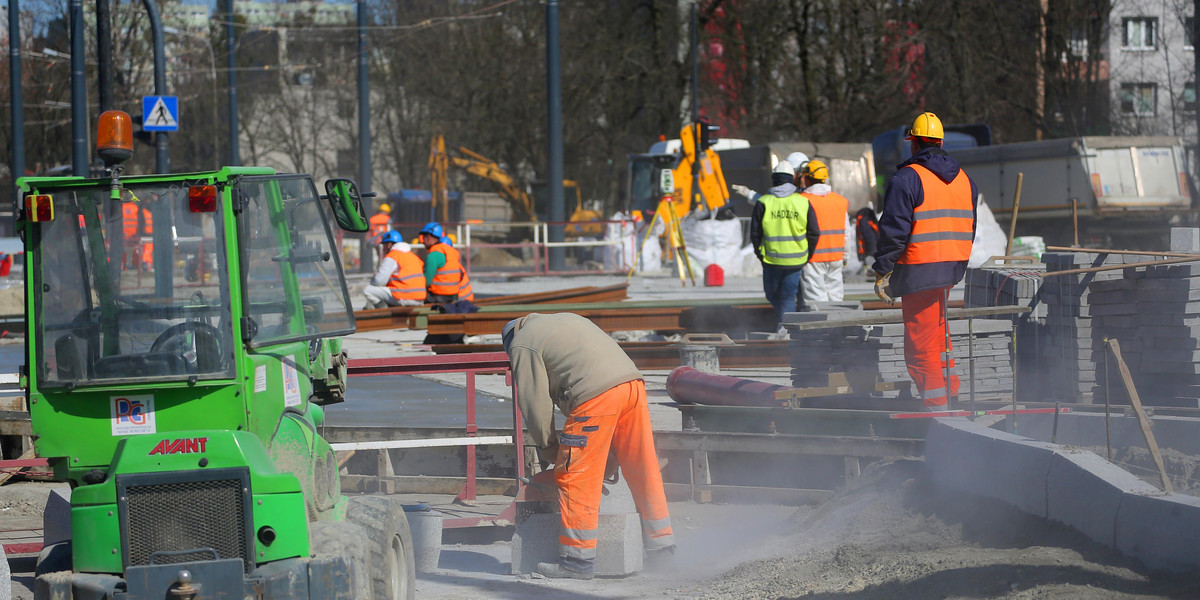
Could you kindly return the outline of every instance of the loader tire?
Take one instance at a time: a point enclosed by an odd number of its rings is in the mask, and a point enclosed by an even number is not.
[[[401,503],[396,499],[380,496],[358,496],[350,498],[347,510],[347,520],[360,526],[366,533],[369,550],[369,561],[373,594],[369,597],[373,600],[413,600],[415,596],[415,585],[416,577],[414,551],[410,528]]]
[[[336,556],[345,558],[349,565],[351,573],[351,598],[370,598],[371,581],[368,563],[369,558],[367,545],[365,541],[366,534],[360,526],[346,521],[339,522],[313,522],[308,525],[311,553],[314,557],[321,556]]]

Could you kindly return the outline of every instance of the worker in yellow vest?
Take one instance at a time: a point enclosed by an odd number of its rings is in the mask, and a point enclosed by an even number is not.
[[[803,298],[799,292],[802,272],[818,242],[819,232],[816,223],[816,218],[807,198],[801,194],[793,183],[794,173],[790,164],[785,160],[778,163],[772,175],[772,187],[755,203],[750,222],[750,239],[756,255],[762,263],[764,293],[776,311],[777,321],[782,322],[784,313],[804,311]]]
[[[802,195],[806,197],[814,211],[820,233],[819,240],[802,274],[804,301],[808,303],[827,301],[841,301],[844,297],[843,269],[845,257],[846,231],[850,226],[848,210],[849,206],[848,199],[833,191],[828,182],[829,170],[826,164],[819,160],[810,160],[801,172]]]
[[[380,237],[384,254],[379,267],[370,284],[365,287],[364,291],[367,301],[366,309],[388,306],[419,306],[425,303],[426,295],[426,284],[423,261],[413,253],[410,245],[404,242],[402,237],[397,231],[388,231]]]

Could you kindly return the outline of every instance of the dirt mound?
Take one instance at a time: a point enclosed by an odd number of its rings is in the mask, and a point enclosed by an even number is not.
[[[471,267],[486,267],[490,268],[499,267],[526,267],[529,263],[515,256],[504,249],[500,248],[495,248],[485,247],[472,250],[471,259]]]

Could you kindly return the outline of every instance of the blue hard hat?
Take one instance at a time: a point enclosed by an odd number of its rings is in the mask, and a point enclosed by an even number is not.
[[[451,246],[453,246],[453,242],[449,236],[442,235],[444,236],[441,236],[439,241],[444,244]]]
[[[402,235],[398,231],[390,230],[382,235],[381,239],[381,243],[399,243],[404,241]]]
[[[427,223],[420,232],[422,234],[428,234],[440,239],[444,235],[442,227],[436,222]]]

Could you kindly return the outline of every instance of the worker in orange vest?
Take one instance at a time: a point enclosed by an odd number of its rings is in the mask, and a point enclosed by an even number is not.
[[[960,379],[952,374],[947,383],[945,374],[952,368],[946,309],[948,291],[963,278],[971,252],[976,226],[976,187],[959,164],[942,149],[945,129],[934,113],[925,112],[917,117],[908,132],[913,157],[900,165],[887,187],[879,225],[881,234],[873,268],[877,278],[875,290],[879,297],[889,303],[901,296],[905,330],[905,357],[908,370],[929,412],[947,410],[949,397],[957,394]]]
[[[589,320],[573,313],[532,314],[510,321],[502,330],[502,343],[510,359],[517,402],[528,432],[527,436],[545,462],[554,464],[553,472],[561,515],[558,561],[537,563],[535,571],[549,578],[593,579],[597,548],[599,511],[610,450],[626,479],[641,519],[642,541],[649,562],[668,566],[676,546],[655,446],[642,374],[612,337]],[[560,431],[555,435],[555,406],[566,416]]]
[[[153,262],[153,241],[142,242],[142,238],[153,236],[153,219],[149,207],[143,207],[140,202],[123,202],[122,207],[122,226],[126,247],[135,250],[131,261],[140,263],[142,267],[149,269]]]
[[[390,205],[386,203],[381,203],[379,207],[378,212],[369,218],[369,231],[372,243],[381,243],[381,237],[390,230]]]
[[[364,290],[367,301],[366,309],[379,308],[386,306],[419,306],[425,303],[426,296],[426,281],[424,273],[424,266],[420,258],[413,254],[411,246],[403,241],[402,235],[395,231],[387,231],[381,238],[384,256],[374,277]]]
[[[802,193],[808,200],[815,213],[820,234],[816,247],[802,273],[804,299],[807,304],[820,301],[840,301],[844,299],[843,269],[845,257],[846,231],[850,227],[848,210],[850,205],[848,199],[833,191],[828,182],[829,170],[826,164],[819,160],[810,160],[801,171]]]
[[[459,251],[449,243],[449,238],[445,237],[442,227],[437,222],[430,222],[420,231],[419,238],[427,250],[425,259],[424,272],[428,286],[427,303],[449,304],[462,300],[474,300],[470,279],[462,263]]]

